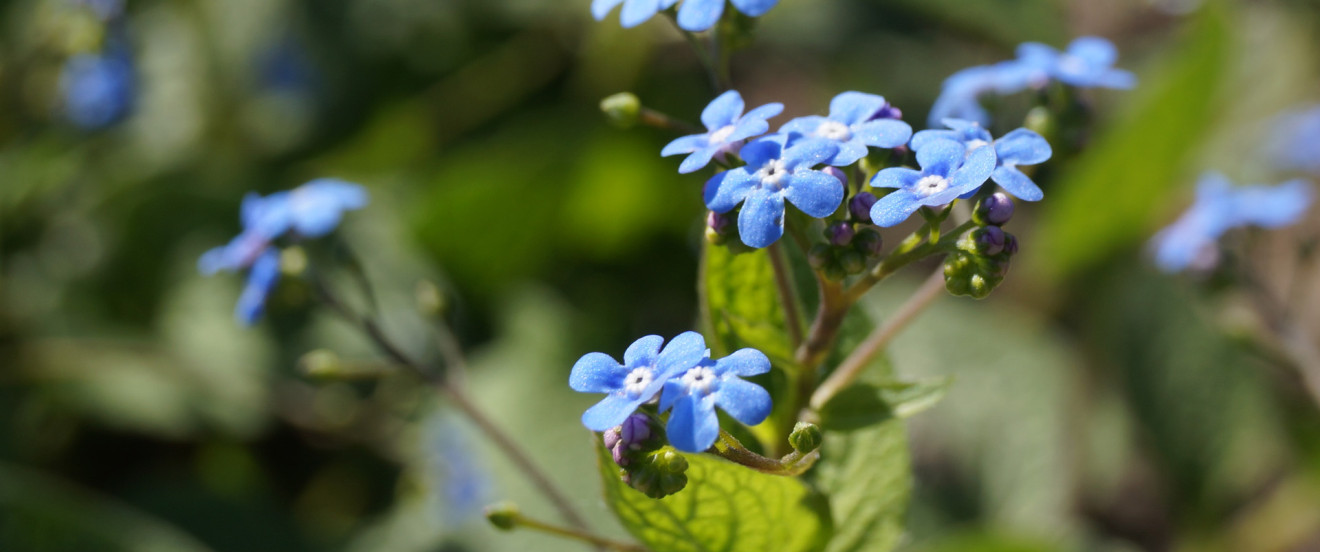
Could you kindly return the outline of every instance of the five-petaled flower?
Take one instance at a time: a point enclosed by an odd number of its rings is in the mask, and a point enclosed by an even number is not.
[[[1035,132],[1024,128],[1016,129],[996,140],[977,122],[958,119],[945,119],[942,123],[951,130],[924,130],[916,133],[912,138],[910,146],[915,151],[919,151],[932,142],[943,139],[961,142],[969,151],[988,144],[993,146],[997,160],[995,169],[990,178],[1011,195],[1025,201],[1037,201],[1043,198],[1043,192],[1029,177],[1018,169],[1017,165],[1035,165],[1048,160],[1053,153],[1048,141]]]
[[[704,194],[706,206],[715,213],[727,213],[740,203],[744,204],[738,216],[738,226],[741,239],[748,246],[759,248],[768,246],[779,239],[784,231],[785,199],[812,217],[823,218],[838,208],[844,196],[843,184],[836,178],[814,167],[834,157],[838,149],[833,142],[817,139],[803,139],[786,148],[775,137],[766,137],[743,146],[741,154],[747,165],[717,174],[706,183]]]
[[[694,172],[706,166],[715,156],[728,153],[737,154],[745,140],[766,133],[769,128],[768,119],[777,115],[784,109],[781,103],[769,103],[756,108],[744,114],[745,103],[739,93],[731,90],[722,94],[710,103],[703,111],[701,118],[708,130],[705,134],[688,135],[671,141],[661,152],[662,156],[690,154],[680,165],[679,172],[683,174]]]
[[[916,151],[916,158],[923,170],[895,167],[882,170],[871,180],[871,186],[898,189],[880,198],[873,206],[871,212],[872,221],[879,226],[888,227],[901,223],[923,206],[938,206],[947,204],[964,195],[974,191],[986,182],[995,169],[996,159],[994,149],[987,144],[968,151],[962,143],[948,139],[937,139],[923,145],[922,149]]]
[[[679,0],[593,0],[591,7],[592,14],[598,20],[603,20],[616,6],[623,5],[620,17],[621,25],[626,28],[641,24],[662,10],[668,9],[677,4]],[[726,0],[684,0],[677,13],[677,25],[685,31],[696,32],[705,31],[715,26],[724,12]],[[728,0],[741,12],[752,17],[758,17],[766,13],[777,4],[779,0]]]
[[[592,393],[607,393],[606,397],[583,413],[582,422],[587,428],[596,431],[604,431],[619,425],[640,406],[656,397],[668,379],[684,372],[696,364],[709,353],[703,337],[695,332],[685,332],[673,338],[662,350],[663,338],[653,335],[640,338],[627,348],[624,354],[624,362],[620,363],[607,354],[595,352],[584,355],[573,366],[569,381],[570,387],[576,391]]]
[[[1268,228],[1277,228],[1295,223],[1309,208],[1315,196],[1312,184],[1303,180],[1292,180],[1276,186],[1259,185],[1236,187],[1223,175],[1215,172],[1208,172],[1202,175],[1198,183],[1195,202],[1179,219],[1156,234],[1150,242],[1157,266],[1165,272],[1178,272],[1186,269],[1207,270],[1217,264],[1219,254],[1215,244],[1224,233],[1233,228],[1250,225]]]
[[[719,436],[719,422],[714,407],[718,406],[735,419],[749,426],[761,423],[769,414],[772,406],[770,394],[763,388],[740,378],[769,372],[772,364],[763,353],[753,349],[743,349],[716,361],[706,358],[680,375],[669,379],[664,385],[659,406],[660,411],[672,408],[666,431],[670,444],[683,452],[700,452],[709,448]]]
[[[826,163],[836,166],[847,166],[866,156],[868,147],[891,148],[904,145],[912,135],[912,128],[900,120],[889,118],[875,119],[888,104],[882,96],[852,91],[838,94],[830,103],[830,113],[828,117],[808,116],[793,119],[780,128],[780,133],[796,133],[804,136],[834,141],[838,146],[838,152]]]

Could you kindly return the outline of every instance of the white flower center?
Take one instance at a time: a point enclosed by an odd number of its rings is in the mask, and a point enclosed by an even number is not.
[[[840,122],[831,120],[828,120],[819,126],[815,133],[819,137],[831,140],[840,141],[846,141],[850,140],[852,136],[850,128],[846,125]]]
[[[692,392],[703,394],[708,393],[710,389],[714,384],[717,378],[713,371],[709,368],[704,366],[698,366],[689,370],[682,376],[681,380],[684,386]]]
[[[949,186],[949,182],[947,178],[937,175],[929,175],[918,180],[914,187],[914,191],[924,197],[928,197],[946,190]]]
[[[757,176],[761,181],[763,186],[776,190],[782,188],[782,180],[790,173],[786,168],[786,162],[783,159],[772,161],[758,171]]]
[[[732,125],[728,125],[714,131],[710,134],[708,139],[709,143],[714,144],[724,143],[734,132],[736,128]]]
[[[633,396],[637,396],[641,394],[649,387],[653,380],[653,374],[651,368],[647,367],[640,367],[632,370],[626,377],[624,383],[624,388],[627,394]]]
[[[989,145],[989,142],[982,140],[978,139],[974,139],[966,144],[966,148],[968,152],[970,152],[980,147],[984,146]]]

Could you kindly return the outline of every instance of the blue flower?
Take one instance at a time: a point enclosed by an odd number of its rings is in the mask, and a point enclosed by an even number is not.
[[[666,429],[669,442],[680,451],[696,453],[708,449],[719,436],[719,421],[714,407],[718,406],[738,421],[750,426],[761,423],[770,413],[772,405],[769,393],[758,385],[743,380],[738,376],[751,376],[769,372],[771,365],[769,359],[762,353],[753,349],[743,349],[717,361],[706,358],[680,375],[665,382],[660,401],[660,411],[673,408]]]
[[[76,125],[85,129],[94,130],[104,128],[124,119],[131,110],[135,92],[133,68],[125,48],[115,47],[104,53],[74,55],[66,61],[61,73],[59,82],[64,112],[68,119]]]
[[[809,116],[793,119],[780,128],[780,133],[797,133],[804,136],[829,140],[838,143],[838,150],[834,157],[826,162],[831,165],[842,166],[850,165],[867,155],[867,147],[890,148],[904,145],[912,135],[912,128],[900,120],[886,118],[874,119],[888,104],[882,96],[850,91],[838,95],[831,101],[829,117]]]
[[[1088,36],[1075,39],[1063,53],[1045,44],[1030,42],[1018,46],[1018,60],[1031,66],[1040,68],[1051,78],[1071,86],[1087,88],[1094,87],[1121,89],[1130,89],[1136,85],[1136,77],[1130,72],[1112,67],[1118,56],[1117,50],[1111,42],[1101,37]]]
[[[616,7],[623,3],[623,7],[620,17],[621,25],[626,28],[634,27],[646,21],[660,11],[672,7],[679,0],[593,0],[591,11],[596,20],[602,20]]]
[[[832,142],[816,139],[801,140],[786,149],[774,136],[754,141],[742,148],[742,156],[748,165],[717,174],[706,183],[704,195],[707,208],[717,213],[727,213],[742,202],[743,206],[738,216],[738,227],[742,241],[749,246],[759,248],[769,246],[783,235],[786,199],[808,215],[818,218],[828,216],[841,204],[844,194],[843,185],[836,177],[811,168],[833,157],[838,149]]]
[[[976,189],[986,182],[995,169],[996,157],[993,147],[981,146],[968,152],[964,145],[956,141],[945,139],[938,139],[925,144],[915,154],[922,171],[899,167],[883,169],[871,180],[871,187],[898,189],[878,199],[871,209],[871,220],[879,226],[888,227],[901,223],[923,206],[938,206],[947,204]]]
[[[278,283],[280,275],[280,252],[272,247],[263,251],[252,264],[245,287],[241,294],[235,309],[235,316],[242,325],[250,326],[260,319],[265,309],[265,304],[268,296]]]
[[[593,393],[607,393],[606,397],[583,413],[582,424],[593,431],[604,431],[619,425],[641,405],[654,398],[668,379],[696,365],[708,352],[702,336],[695,332],[684,332],[673,339],[662,349],[663,338],[653,335],[640,338],[625,351],[622,365],[605,353],[593,352],[583,356],[575,364],[570,374],[569,385],[575,391]]]
[[[1278,116],[1272,124],[1270,135],[1264,142],[1264,149],[1267,156],[1276,167],[1285,170],[1298,170],[1320,174],[1320,106],[1311,106],[1306,108],[1288,111]]]
[[[945,119],[942,123],[951,130],[923,130],[913,136],[910,146],[915,152],[923,149],[925,145],[937,140],[946,139],[961,142],[969,151],[988,144],[993,145],[997,159],[997,166],[990,178],[1010,194],[1024,201],[1037,201],[1043,198],[1043,193],[1033,181],[1018,169],[1017,165],[1032,165],[1041,163],[1051,158],[1052,150],[1048,142],[1038,134],[1025,128],[1016,129],[996,140],[978,122],[956,119]]]
[[[765,104],[743,115],[745,103],[737,91],[727,91],[711,102],[703,111],[701,118],[709,132],[681,137],[670,142],[661,152],[662,157],[680,154],[691,154],[680,164],[679,173],[684,174],[694,172],[704,167],[717,155],[728,153],[738,154],[744,140],[763,134],[769,130],[768,119],[777,115],[784,109],[781,103]]]
[[[360,209],[368,204],[368,196],[364,188],[359,185],[336,179],[319,178],[286,193],[284,208],[287,212],[289,228],[302,237],[319,237],[327,234],[337,227],[344,211]]]
[[[493,482],[488,466],[478,454],[479,450],[467,425],[447,415],[437,414],[431,416],[423,425],[424,439],[420,441],[431,502],[445,527],[453,528],[477,516],[488,503],[493,490]]]
[[[1199,179],[1195,202],[1179,219],[1156,234],[1150,242],[1157,266],[1165,272],[1176,272],[1191,268],[1202,270],[1212,268],[1217,262],[1219,255],[1214,243],[1227,231],[1237,227],[1251,225],[1268,228],[1277,228],[1295,223],[1309,208],[1314,198],[1314,191],[1310,183],[1302,180],[1294,180],[1275,186],[1263,185],[1236,187],[1222,174],[1208,171]]]

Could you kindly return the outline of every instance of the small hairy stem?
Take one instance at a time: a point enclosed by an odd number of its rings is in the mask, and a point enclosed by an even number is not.
[[[910,236],[896,249],[870,272],[847,289],[845,295],[851,301],[856,301],[874,286],[910,263],[935,254],[952,251],[955,246],[955,241],[965,232],[976,225],[969,221],[944,234],[940,240],[921,244],[921,237],[928,229],[924,227]]]
[[[798,307],[799,302],[792,275],[788,266],[785,254],[779,243],[777,242],[770,245],[767,251],[772,267],[779,297],[783,310],[791,344],[795,351],[802,344],[803,338],[802,320]]]
[[[585,520],[562,492],[551,481],[545,473],[526,453],[515,440],[495,424],[463,391],[446,379],[410,357],[392,342],[374,319],[358,315],[339,300],[325,283],[309,270],[309,278],[320,299],[349,322],[361,328],[378,348],[392,361],[411,370],[420,377],[430,382],[485,434],[508,458],[516,464],[533,485],[559,510],[561,515],[575,528],[584,530],[588,527]]]
[[[725,431],[721,430],[719,439],[711,450],[716,455],[766,474],[785,476],[796,476],[804,473],[814,465],[819,458],[819,453],[815,451],[804,455],[795,451],[778,460],[757,454],[747,449],[734,437]]]
[[[818,276],[819,306],[818,311],[807,336],[795,354],[796,360],[808,377],[812,376],[832,345],[849,306],[842,284]]]
[[[514,527],[524,528],[584,542],[593,545],[599,549],[623,552],[650,552],[647,548],[640,545],[617,541],[596,535],[582,530],[557,526],[527,517],[519,513],[512,516],[510,520]]]
[[[639,111],[639,117],[638,122],[656,128],[687,134],[698,134],[704,132],[701,128],[692,124],[672,117],[664,113],[645,107],[641,107]]]
[[[809,405],[814,410],[818,410],[830,400],[833,396],[853,382],[879,353],[884,350],[897,334],[903,329],[919,314],[944,292],[943,272],[941,267],[931,274],[917,291],[888,319],[868,336],[813,393]]]

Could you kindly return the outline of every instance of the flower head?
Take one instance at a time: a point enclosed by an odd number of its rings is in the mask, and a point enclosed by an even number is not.
[[[696,365],[708,352],[702,336],[695,332],[685,332],[672,339],[662,350],[663,338],[653,335],[640,338],[625,350],[623,364],[603,353],[589,353],[580,358],[572,369],[569,382],[571,388],[578,392],[607,393],[606,397],[583,413],[582,422],[587,428],[596,431],[604,431],[621,424],[641,405],[653,399],[668,379]]]
[[[694,172],[704,167],[717,155],[728,153],[738,153],[745,140],[765,133],[769,128],[768,119],[777,115],[784,109],[781,103],[772,103],[760,106],[744,114],[745,104],[739,93],[731,90],[722,94],[710,103],[703,111],[701,118],[709,132],[681,137],[670,142],[661,152],[662,157],[680,154],[690,154],[680,165],[679,172],[683,174]]]
[[[1251,225],[1268,228],[1287,226],[1297,221],[1309,208],[1314,198],[1314,191],[1311,184],[1302,180],[1294,180],[1275,186],[1260,185],[1236,187],[1221,173],[1204,173],[1198,183],[1195,202],[1179,219],[1156,234],[1150,242],[1157,266],[1165,272],[1176,272],[1191,268],[1202,270],[1209,269],[1217,263],[1218,253],[1214,243],[1227,231],[1237,227]]]
[[[1048,142],[1036,132],[1023,128],[1016,129],[996,140],[978,122],[956,119],[946,119],[942,122],[949,130],[923,130],[914,135],[911,142],[912,149],[920,151],[929,143],[939,140],[953,140],[961,143],[970,151],[987,144],[993,145],[997,160],[995,169],[990,178],[1011,195],[1025,201],[1037,201],[1043,198],[1043,193],[1033,181],[1018,169],[1017,165],[1032,165],[1044,162],[1052,156],[1052,150]]]
[[[1130,89],[1136,85],[1136,77],[1130,72],[1112,67],[1118,56],[1117,49],[1110,41],[1101,37],[1087,36],[1075,39],[1063,53],[1045,44],[1030,42],[1021,44],[1018,48],[1018,60],[1028,66],[1038,68],[1046,73],[1048,77],[1068,85],[1087,88],[1094,87],[1121,89]]]
[[[91,130],[104,128],[122,120],[130,113],[135,95],[134,70],[126,49],[115,46],[103,53],[75,55],[66,61],[61,73],[59,82],[65,114],[71,122],[80,127]]]
[[[769,415],[772,406],[769,392],[757,385],[743,380],[739,377],[767,373],[771,366],[768,358],[762,353],[753,349],[743,349],[717,361],[707,358],[665,383],[660,402],[660,410],[673,409],[666,430],[669,441],[676,449],[686,452],[700,452],[709,448],[719,435],[719,421],[714,407],[718,406],[739,422],[749,425],[759,424]]]
[[[836,210],[844,198],[843,185],[836,177],[812,168],[835,156],[838,148],[833,142],[816,139],[804,139],[786,148],[776,138],[762,138],[742,147],[742,156],[748,165],[717,174],[705,184],[705,202],[708,208],[717,213],[727,213],[740,203],[744,204],[738,216],[738,227],[742,241],[749,246],[760,248],[772,244],[782,236],[784,228],[785,199],[810,216],[822,218]]]
[[[620,16],[621,25],[626,28],[634,27],[646,21],[660,11],[672,7],[679,0],[593,0],[591,7],[593,17],[599,21],[604,19],[613,9],[621,4],[623,5]]]
[[[969,152],[963,144],[949,139],[937,139],[923,145],[922,149],[916,151],[917,160],[923,170],[895,167],[882,170],[870,181],[873,187],[894,188],[898,190],[876,200],[871,212],[872,221],[879,226],[888,227],[901,223],[923,206],[938,206],[947,204],[980,187],[995,170],[996,160],[994,148],[986,146],[977,147]]]
[[[839,151],[827,161],[829,165],[844,166],[852,164],[867,154],[867,147],[890,148],[904,145],[912,135],[912,128],[900,120],[889,118],[876,118],[888,105],[882,96],[851,91],[839,94],[831,101],[829,117],[811,116],[797,118],[780,127],[780,133],[797,133],[803,136],[828,140],[836,143]]]
[[[593,16],[598,20],[602,20],[616,7],[622,4],[623,8],[620,16],[621,26],[628,28],[641,24],[662,10],[668,9],[678,3],[678,0],[593,0],[591,7]],[[718,22],[725,8],[725,0],[685,0],[677,13],[677,25],[686,31],[697,32],[708,30]],[[737,9],[748,16],[757,17],[767,12],[777,4],[779,0],[730,0]]]

